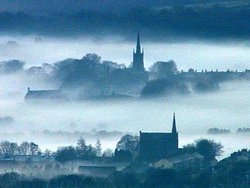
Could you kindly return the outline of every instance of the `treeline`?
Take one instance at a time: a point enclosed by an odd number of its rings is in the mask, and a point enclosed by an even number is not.
[[[119,162],[131,162],[135,160],[140,160],[140,156],[138,156],[139,150],[139,137],[127,134],[126,134],[118,141],[115,150],[108,149],[102,152],[101,144],[98,139],[95,146],[89,145],[86,144],[84,139],[82,138],[79,139],[76,146],[72,146],[64,147],[59,148],[54,154],[57,161],[62,163],[65,162],[77,160],[87,160],[91,161],[98,160],[106,160],[107,158],[111,159],[108,161]],[[182,150],[182,154],[187,153],[198,153],[203,156],[203,166],[209,166],[215,161],[217,156],[220,156],[223,152],[223,146],[219,143],[212,140],[203,139],[199,139],[193,143],[185,145]]]
[[[61,163],[78,160],[87,160],[91,161],[109,158],[113,160],[122,161],[131,161],[135,152],[138,152],[139,142],[139,137],[127,134],[123,136],[118,142],[115,151],[108,149],[103,150],[101,144],[100,140],[97,140],[94,146],[86,143],[85,139],[81,138],[78,139],[76,146],[68,146],[60,147],[55,151],[53,152],[48,149],[44,151],[41,150],[38,145],[33,142],[29,142],[25,141],[19,145],[14,142],[4,141],[0,143],[0,152],[1,158],[10,158],[19,155],[45,156],[54,158],[55,160]]]
[[[143,72],[137,71],[118,63],[101,59],[101,57],[96,54],[88,53],[80,59],[66,59],[53,64],[43,64],[39,66],[33,66],[26,69],[24,67],[25,63],[17,60],[13,60],[0,62],[0,74],[8,74],[21,73],[28,77],[44,80],[45,82],[54,83],[60,88],[65,98],[76,100],[107,96],[111,96],[115,94],[123,94],[132,93],[136,96],[146,97],[167,96],[175,94],[187,94],[193,92],[207,92],[216,91],[220,88],[219,84],[224,81],[240,79],[248,79],[248,75],[247,72],[235,72],[228,70],[224,72],[212,71],[210,72],[206,71],[198,72],[191,68],[187,72],[179,71],[174,60],[166,61],[157,61],[150,67],[148,71]]]
[[[34,16],[23,13],[14,13],[4,12],[0,13],[0,32],[29,34],[33,33],[45,35],[61,36],[84,35],[122,35],[131,38],[139,27],[144,32],[144,36],[150,40],[169,39],[168,37],[191,37],[208,39],[219,38],[249,38],[250,30],[250,26],[248,23],[248,19],[250,15],[249,5],[235,7],[231,6],[217,5],[212,6],[174,6],[170,8],[155,9],[150,7],[138,8],[130,9],[124,12],[120,11],[119,12],[91,10],[83,10],[82,12],[70,14],[62,14],[50,16]]]
[[[71,137],[78,138],[82,137],[87,138],[91,138],[95,137],[102,138],[109,138],[120,137],[124,135],[124,132],[120,131],[113,131],[99,130],[93,129],[89,132],[85,131],[73,131],[75,132],[69,131],[65,131],[61,130],[57,131],[53,131],[46,129],[45,130],[39,131],[34,131],[30,132],[33,134],[33,133],[40,136],[49,136],[56,137],[54,136],[63,137]],[[0,121],[1,123],[1,118]]]
[[[210,134],[219,134],[217,135],[222,134],[230,134],[231,132],[231,130],[229,129],[223,129],[215,128],[211,128],[207,130],[207,133]],[[250,128],[246,127],[242,127],[244,128],[238,128],[236,131],[236,133],[244,133],[242,134],[246,133],[250,133]]]
[[[77,12],[83,9],[83,8],[92,10],[101,11],[122,11],[129,10],[135,8],[151,8],[169,6],[191,5],[200,4],[224,2],[237,2],[237,0],[153,0],[155,1],[149,0],[108,0],[104,2],[97,0],[74,0],[73,4],[71,0],[49,0],[51,1],[38,0],[34,2],[33,0],[15,0],[14,2],[11,0],[2,0],[0,6],[1,4],[1,10],[6,10],[10,11],[15,12],[21,11],[37,15],[48,15],[58,13],[72,13]]]
[[[9,173],[0,175],[1,187],[7,188],[22,187],[26,188],[35,187],[47,188],[58,187],[66,188],[71,187],[117,187],[121,188],[130,187],[179,187],[209,187],[233,187],[246,188],[249,184],[249,174],[250,164],[249,155],[250,151],[245,149],[234,153],[228,158],[221,161],[215,165],[206,165],[203,169],[197,168],[182,169],[178,170],[170,169],[166,169],[146,168],[142,171],[137,171],[137,162],[131,162],[132,167],[120,172],[116,172],[107,178],[86,177],[81,175],[62,175],[48,180],[35,178],[31,179],[22,175],[14,173]],[[85,159],[93,160],[97,157],[104,157],[104,155],[101,151],[101,146],[98,140],[95,147],[86,144],[84,139],[79,139],[76,147],[71,146],[67,147],[59,148],[55,154],[58,158],[58,155],[65,156],[63,150],[68,151],[67,157],[63,159],[64,163],[68,160]],[[220,155],[222,151],[222,145],[211,140],[200,139],[184,147],[183,151],[189,153],[197,152],[204,156],[205,164],[214,161],[216,156]],[[134,155],[138,152],[139,140],[137,136],[125,135],[117,142],[116,151],[123,151]],[[115,158],[114,154],[111,152],[109,157]],[[76,156],[74,159],[68,156]]]
[[[92,145],[87,145],[84,139],[82,138],[80,138],[77,143],[77,145],[76,147],[72,146],[63,147],[59,148],[58,149],[55,153],[55,157],[56,161],[60,162],[64,162],[78,160],[93,160],[97,158],[98,157],[109,155],[109,154],[105,153],[109,151],[102,153],[101,143],[98,139],[94,148]]]
[[[82,138],[78,139],[77,144],[76,146],[70,146],[58,148],[58,149],[54,154],[56,162],[57,161],[62,163],[65,162],[77,160],[87,160],[91,161],[98,160],[104,160],[108,158],[112,161],[126,162],[130,162],[132,160],[135,153],[138,152],[139,146],[139,138],[140,137],[127,134],[123,136],[122,136],[120,140],[117,143],[115,150],[107,149],[103,151],[101,145],[101,143],[98,139],[95,145],[96,146],[94,146],[86,144],[85,140]]]
[[[29,142],[25,141],[23,142],[19,145],[16,143],[14,142],[4,141],[0,143],[0,154],[4,156],[2,157],[11,157],[15,155],[41,155],[41,150],[38,145],[33,142]]]

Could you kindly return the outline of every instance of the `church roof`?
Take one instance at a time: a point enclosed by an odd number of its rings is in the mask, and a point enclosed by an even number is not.
[[[63,98],[63,96],[61,90],[32,90],[28,89],[28,91],[25,97],[25,99],[59,99]]]
[[[158,132],[140,132],[140,135],[143,136],[153,136],[151,137],[156,136],[158,137],[163,136],[161,137],[166,136],[172,135],[172,133],[168,133]]]
[[[174,139],[176,135],[171,133],[154,133],[156,132],[150,133],[144,133],[140,132],[140,143],[143,144],[147,144],[151,143],[149,144],[156,143],[163,143],[168,144],[166,143],[172,142],[173,138]]]

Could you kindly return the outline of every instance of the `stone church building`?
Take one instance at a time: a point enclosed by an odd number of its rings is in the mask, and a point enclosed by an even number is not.
[[[150,132],[150,133],[142,132],[140,131],[139,153],[139,157],[144,160],[147,161],[151,161],[158,160],[178,154],[179,149],[178,146],[178,134],[176,126],[175,113],[173,116],[172,132],[168,133],[154,133]]]

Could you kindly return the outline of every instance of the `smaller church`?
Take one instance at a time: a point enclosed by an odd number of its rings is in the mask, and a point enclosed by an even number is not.
[[[140,131],[139,153],[139,157],[145,161],[154,161],[162,159],[173,156],[177,154],[179,150],[178,145],[178,131],[177,133],[175,114],[173,114],[172,132],[168,133],[154,133],[150,132],[150,133],[142,132]]]

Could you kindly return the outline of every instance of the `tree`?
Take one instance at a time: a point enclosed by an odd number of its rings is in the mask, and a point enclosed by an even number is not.
[[[218,82],[211,80],[202,80],[204,81],[199,81],[193,85],[195,86],[193,87],[195,91],[200,92],[214,91],[218,89],[219,89],[219,87]]]
[[[0,149],[2,154],[6,155],[10,155],[11,153],[10,149],[11,151],[10,146],[10,142],[6,141],[4,141],[0,143]]]
[[[23,66],[24,68],[25,63],[18,60],[12,60],[8,61],[0,62],[0,73],[8,74],[15,73],[22,71],[23,71]]]
[[[214,160],[216,156],[220,156],[223,151],[222,150],[223,146],[219,143],[214,142],[213,140],[201,139],[197,141],[196,140],[196,145],[197,151],[207,159],[210,160]]]
[[[149,81],[144,87],[141,92],[141,96],[146,97],[154,97],[167,95],[180,94],[185,94],[189,92],[188,88],[186,83],[181,81],[178,79],[171,78],[169,79],[158,79]]]
[[[103,157],[112,157],[113,155],[113,151],[110,149],[106,149],[103,153]]]
[[[119,69],[123,69],[127,67],[123,64],[119,64],[115,62],[109,61],[103,61],[102,64],[106,66],[108,69],[112,71],[112,70]]]
[[[84,158],[87,159],[91,159],[97,156],[97,153],[96,148],[92,147],[92,145],[88,145],[87,147],[86,145],[86,149],[84,154]]]
[[[101,57],[96,54],[88,53],[81,59],[85,62],[96,64],[100,64],[101,62]]]
[[[33,155],[38,155],[40,152],[39,146],[36,144],[32,142],[30,144],[30,154]]]
[[[193,152],[197,152],[204,156],[204,164],[207,165],[211,162],[216,159],[217,156],[220,156],[223,151],[222,148],[224,147],[220,144],[222,143],[217,143],[212,140],[204,139],[198,139],[200,140],[196,140],[194,144],[189,144],[185,146],[184,147],[184,151],[191,153]]]
[[[19,147],[19,153],[22,155],[29,155],[30,153],[29,154],[30,150],[30,144],[29,143],[25,141],[24,143],[23,141]]]
[[[125,135],[119,140],[117,144],[116,149],[120,150],[131,151],[129,152],[133,153],[138,150],[139,144],[139,138],[138,136],[134,136],[127,134]]]
[[[193,142],[192,144],[188,144],[183,146],[184,151],[188,153],[192,153],[197,152],[197,149],[195,144]]]
[[[18,153],[18,147],[17,143],[10,143],[10,155],[12,156]]]
[[[164,78],[171,76],[174,74],[176,74],[178,71],[176,64],[173,60],[171,60],[167,62],[159,61],[155,63],[151,66],[149,70],[150,70],[150,72],[154,73],[157,79]]]
[[[0,145],[0,149],[1,153],[5,155],[12,156],[18,153],[18,147],[17,143],[11,143],[8,141],[3,141],[5,142],[1,142]]]
[[[71,146],[67,146],[69,147],[63,147],[58,149],[55,156],[55,159],[60,162],[65,162],[77,159],[77,156],[75,148]]]
[[[96,154],[99,158],[102,154],[102,152],[101,143],[99,139],[98,139],[96,143]]]
[[[134,136],[127,134],[123,136],[117,144],[114,154],[115,156],[115,160],[122,161],[128,161],[132,160],[133,156],[136,151],[138,151],[139,145],[139,138],[138,136]]]
[[[86,146],[87,148],[85,140],[82,138],[81,138],[77,141],[77,145],[76,149],[77,153],[79,156],[83,156],[86,150]]]
[[[100,75],[98,73],[102,72],[101,69],[104,68],[104,64],[103,67],[101,63],[101,59],[98,55],[94,54],[87,54],[81,59],[67,59],[63,61],[59,62],[55,64],[55,77],[61,81],[62,83],[62,87],[66,87],[71,88],[80,87],[81,84],[86,83],[83,85],[81,85],[81,87],[85,87],[89,86],[85,84],[91,84],[90,85],[90,86],[94,85],[98,82],[99,78]]]

